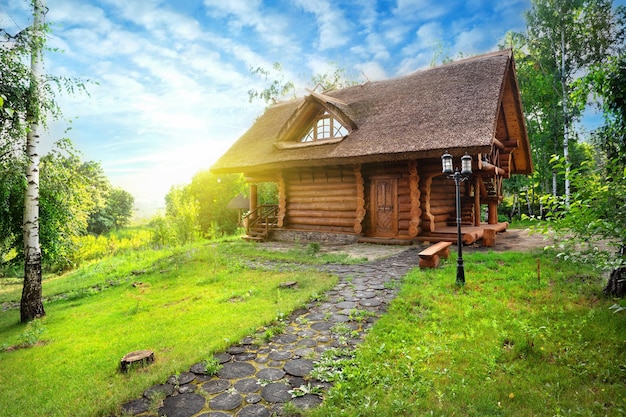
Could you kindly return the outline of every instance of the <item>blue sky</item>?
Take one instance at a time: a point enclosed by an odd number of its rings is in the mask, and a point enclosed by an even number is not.
[[[163,207],[163,197],[172,185],[188,183],[194,174],[209,167],[251,124],[266,106],[261,102],[248,103],[248,90],[264,88],[261,78],[250,73],[250,67],[270,68],[274,62],[282,63],[286,79],[294,80],[301,92],[313,74],[326,72],[330,61],[347,70],[350,78],[362,81],[388,78],[428,67],[441,48],[451,57],[493,51],[508,30],[525,30],[523,11],[530,9],[530,0],[393,0],[290,0],[47,0],[47,21],[53,24],[49,46],[61,49],[63,53],[49,53],[46,57],[45,70],[51,74],[85,78],[98,83],[87,85],[90,95],[62,96],[60,101],[65,117],[72,120],[69,135],[63,135],[68,121],[55,122],[43,139],[45,147],[61,137],[69,136],[86,159],[99,161],[113,184],[132,192],[141,211]],[[29,0],[0,0],[0,27],[13,34],[30,25]]]

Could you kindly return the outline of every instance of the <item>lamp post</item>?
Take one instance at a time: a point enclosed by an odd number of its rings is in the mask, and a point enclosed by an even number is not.
[[[458,249],[457,266],[456,284],[461,286],[465,284],[465,279],[464,264],[462,256],[461,214],[460,191],[460,183],[468,179],[472,172],[471,166],[472,162],[472,158],[466,153],[461,159],[461,169],[457,168],[453,168],[452,156],[447,151],[441,156],[442,162],[443,174],[447,175],[450,178],[454,179],[456,190],[456,213],[457,235],[457,245]]]

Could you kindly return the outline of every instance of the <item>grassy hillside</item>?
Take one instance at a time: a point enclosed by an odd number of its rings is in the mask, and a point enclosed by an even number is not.
[[[332,276],[311,272],[278,273],[246,269],[241,260],[267,255],[255,250],[253,245],[224,243],[217,245],[204,244],[173,250],[136,252],[124,257],[111,258],[63,276],[49,278],[44,281],[44,296],[53,300],[45,304],[47,316],[28,326],[19,325],[19,308],[0,312],[0,388],[0,416],[94,416],[111,415],[126,400],[137,398],[147,387],[164,381],[169,375],[188,370],[190,365],[207,358],[309,300],[313,295],[321,293],[336,281]],[[155,363],[144,370],[123,375],[118,372],[119,361],[124,354],[139,349],[155,350]],[[1,301],[20,300],[20,285],[3,285]],[[298,281],[298,290],[280,290],[278,284],[285,281]],[[283,256],[316,261],[320,259],[297,251]]]

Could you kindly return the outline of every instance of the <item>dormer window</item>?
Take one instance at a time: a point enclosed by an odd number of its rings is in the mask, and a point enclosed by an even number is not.
[[[316,117],[311,128],[299,142],[306,143],[323,140],[342,138],[348,135],[349,131],[336,119],[329,113],[326,111]]]

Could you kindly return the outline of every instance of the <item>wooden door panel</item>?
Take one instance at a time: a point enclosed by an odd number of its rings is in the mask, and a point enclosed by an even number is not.
[[[397,180],[393,178],[388,178],[384,179],[372,179],[371,203],[372,217],[372,235],[379,237],[392,237],[397,235]]]

